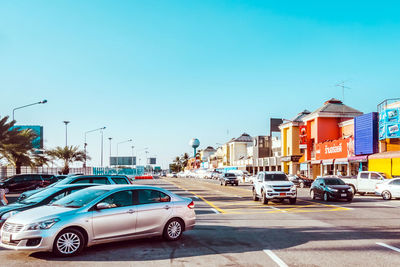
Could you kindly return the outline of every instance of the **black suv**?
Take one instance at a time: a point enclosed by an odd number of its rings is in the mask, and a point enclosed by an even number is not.
[[[0,181],[0,186],[2,186],[6,188],[11,192],[19,191],[23,191],[41,188],[46,186],[51,183],[50,182],[50,177],[47,177],[43,178],[41,174],[25,174],[21,175],[15,175]]]
[[[233,173],[223,173],[225,174],[221,174],[220,179],[219,177],[221,187],[223,185],[227,186],[229,184],[238,186],[239,182],[235,174]]]
[[[328,201],[332,199],[338,200],[339,199],[345,199],[350,202],[353,198],[354,195],[351,187],[345,184],[344,181],[339,178],[331,177],[322,177],[315,180],[311,186],[310,191],[310,195],[312,199],[316,199],[316,197],[321,197],[324,201]]]

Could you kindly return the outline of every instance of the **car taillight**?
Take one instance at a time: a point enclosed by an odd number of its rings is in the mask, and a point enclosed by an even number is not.
[[[195,205],[193,201],[192,201],[186,206],[190,209],[194,209]]]

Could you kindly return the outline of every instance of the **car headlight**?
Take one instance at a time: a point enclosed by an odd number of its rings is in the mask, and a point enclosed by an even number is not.
[[[353,192],[352,188],[350,187],[348,190],[348,192]]]
[[[20,212],[18,211],[12,211],[4,213],[1,217],[1,220],[5,220],[14,215]]]
[[[60,219],[56,218],[55,219],[51,219],[44,221],[36,223],[31,224],[26,227],[26,230],[34,230],[43,229],[47,229],[51,228],[54,224],[60,221]]]
[[[338,190],[330,187],[326,187],[331,191],[334,192],[338,192]]]
[[[291,188],[291,190],[296,190],[297,186],[296,188],[296,185],[292,185]]]

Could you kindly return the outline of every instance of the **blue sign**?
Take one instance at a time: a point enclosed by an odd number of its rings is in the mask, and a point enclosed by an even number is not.
[[[386,109],[379,113],[379,138],[380,140],[388,138],[400,138],[400,108],[389,108],[391,109]]]

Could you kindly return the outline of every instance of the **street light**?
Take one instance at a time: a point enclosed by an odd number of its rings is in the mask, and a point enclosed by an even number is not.
[[[65,125],[65,145],[67,148],[67,125],[71,122],[69,121],[63,121],[63,122]]]
[[[15,120],[15,110],[20,109],[34,105],[39,104],[43,104],[47,103],[47,101],[45,98],[44,100],[30,104],[18,107],[13,109],[12,116],[13,116],[13,120]]]
[[[134,162],[133,163],[134,159],[134,146],[131,146],[132,150],[132,167],[133,166],[137,164],[133,164]]]
[[[84,168],[86,168],[87,158],[86,160],[87,156],[87,148],[86,150],[87,144],[87,134],[91,132],[102,130],[106,129],[106,127],[100,127],[102,128],[93,129],[95,130],[86,131],[84,135],[84,153],[85,155]],[[103,133],[102,136],[102,140],[101,149],[103,152]],[[101,159],[103,156],[102,154]],[[101,161],[102,163],[102,158]]]
[[[109,147],[110,145],[109,152],[109,163],[111,169],[111,154],[112,156],[111,143],[112,137],[107,138],[109,139]]]
[[[117,167],[119,164],[118,149],[118,147],[120,144],[130,142],[134,140],[130,139],[128,140],[117,143]]]

